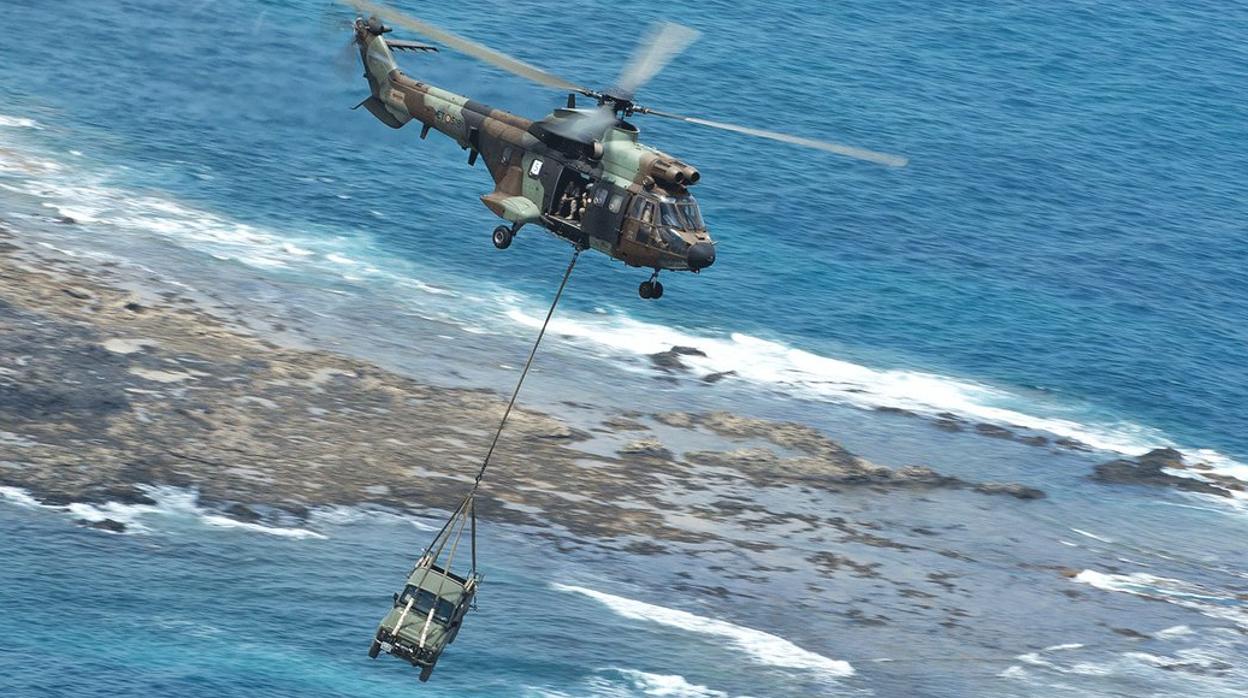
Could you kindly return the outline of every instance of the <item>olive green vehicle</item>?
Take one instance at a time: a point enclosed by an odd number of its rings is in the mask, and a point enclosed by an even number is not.
[[[435,564],[433,557],[426,553],[411,572],[401,593],[395,594],[393,607],[381,621],[368,651],[369,657],[376,658],[382,651],[408,661],[420,670],[420,681],[427,681],[443,651],[457,636],[467,611],[471,608],[480,578],[474,571],[462,577]]]
[[[348,0],[371,17],[353,22],[353,31],[371,94],[360,105],[392,129],[418,122],[422,139],[435,130],[467,149],[469,166],[482,161],[493,181],[493,189],[480,196],[485,207],[508,223],[493,230],[493,245],[505,250],[522,226],[538,224],[581,249],[595,249],[629,265],[654,270],[638,291],[643,298],[661,298],[664,287],[656,279],[661,270],[698,272],[714,264],[717,250],[690,189],[702,178],[695,166],[639,142],[639,130],[626,118],[646,114],[782,141],[894,166],[905,165],[904,158],[816,140],[658,111],[633,102],[635,92],[684,50],[698,36],[694,30],[674,24],[663,25],[641,47],[611,90],[598,91],[580,86],[504,54],[368,0]],[[444,45],[551,88],[568,91],[566,106],[539,120],[527,119],[411,78],[398,68],[393,51],[435,51],[435,46],[388,38],[383,20],[410,29]],[[590,108],[577,108],[577,94],[597,102]]]

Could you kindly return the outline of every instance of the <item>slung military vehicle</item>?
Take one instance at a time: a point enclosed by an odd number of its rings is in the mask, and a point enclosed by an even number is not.
[[[638,129],[625,118],[646,114],[797,144],[892,166],[904,166],[905,158],[837,144],[655,110],[633,102],[636,91],[686,48],[698,36],[694,30],[675,24],[663,25],[643,42],[613,88],[603,91],[589,89],[387,7],[365,0],[348,0],[370,18],[357,18],[352,28],[371,94],[360,105],[392,129],[419,121],[422,139],[435,129],[469,151],[468,164],[483,160],[494,182],[494,189],[480,198],[487,208],[510,224],[498,226],[493,233],[493,245],[505,250],[523,225],[538,224],[582,249],[594,248],[631,266],[653,268],[653,275],[638,288],[642,298],[661,298],[664,288],[657,278],[660,270],[700,271],[715,263],[716,249],[690,188],[701,180],[699,170],[686,162],[638,142]],[[396,65],[393,51],[434,51],[435,46],[386,37],[391,30],[384,22],[407,28],[444,45],[551,88],[569,91],[566,106],[535,122],[406,76]],[[577,108],[577,94],[596,101],[594,108]]]
[[[369,657],[376,658],[382,651],[405,660],[420,669],[420,681],[427,681],[443,651],[456,637],[477,590],[479,578],[474,571],[465,576],[458,575],[436,564],[431,556],[426,553],[410,573],[402,592],[395,595],[393,607],[381,621],[368,651]]]

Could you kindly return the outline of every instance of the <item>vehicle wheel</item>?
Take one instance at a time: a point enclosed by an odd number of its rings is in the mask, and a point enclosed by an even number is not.
[[[514,236],[512,230],[506,226],[498,226],[493,230],[492,240],[495,247],[501,250],[509,247]]]
[[[654,293],[654,282],[648,281],[644,281],[639,286],[639,294],[641,298],[646,299],[652,298]]]
[[[663,296],[664,288],[661,282],[655,281],[653,284],[651,294],[651,298],[655,299],[659,299]]]
[[[421,682],[427,682],[432,674],[434,667],[432,666],[422,667],[420,673],[419,678]]]
[[[379,653],[381,648],[380,644],[377,640],[373,640],[368,651],[369,658],[376,658]]]

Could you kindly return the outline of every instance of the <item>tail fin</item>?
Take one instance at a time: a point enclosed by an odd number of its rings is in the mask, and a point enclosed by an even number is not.
[[[401,128],[404,124],[388,111],[382,101],[376,96],[371,96],[352,108],[353,110],[363,106],[379,120],[388,126],[395,129]]]

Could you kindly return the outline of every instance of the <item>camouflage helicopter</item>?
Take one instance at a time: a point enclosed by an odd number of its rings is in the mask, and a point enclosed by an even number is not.
[[[536,223],[581,249],[592,248],[632,266],[654,269],[649,279],[639,285],[640,297],[655,300],[664,294],[657,277],[661,269],[698,272],[714,264],[717,250],[689,188],[700,181],[700,173],[694,166],[639,142],[637,127],[624,119],[637,115],[651,115],[805,146],[895,167],[905,166],[905,158],[853,147],[655,110],[632,101],[636,92],[697,38],[697,31],[675,24],[662,25],[643,42],[612,88],[602,91],[589,89],[390,8],[365,0],[346,0],[369,18],[356,18],[352,29],[371,94],[359,104],[382,122],[397,130],[413,120],[421,123],[421,139],[436,129],[469,151],[468,165],[484,160],[495,188],[479,198],[491,212],[510,223],[494,229],[491,241],[499,249],[506,249],[522,226]],[[568,92],[566,106],[539,120],[527,119],[408,77],[396,66],[393,51],[437,51],[436,46],[386,37],[393,30],[382,22],[391,23],[544,86]],[[593,108],[577,108],[577,94],[596,101]]]

